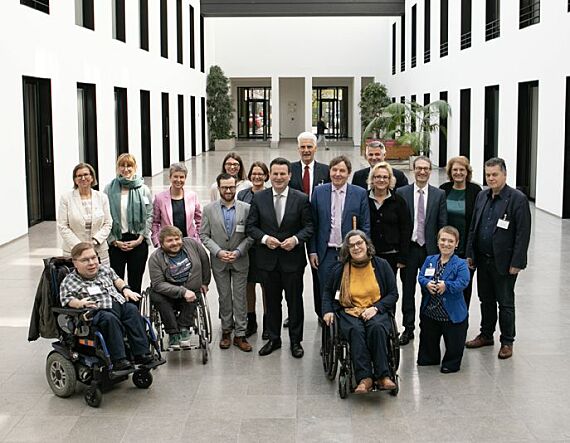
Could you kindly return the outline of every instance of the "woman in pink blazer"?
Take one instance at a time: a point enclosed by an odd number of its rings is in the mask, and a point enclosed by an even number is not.
[[[162,227],[170,225],[178,227],[182,232],[184,237],[190,237],[200,242],[199,233],[202,216],[201,207],[195,192],[183,189],[184,187],[188,171],[183,163],[176,163],[170,166],[170,173],[169,177],[171,185],[169,189],[156,195],[153,204],[153,219],[151,233],[152,244],[157,248],[159,244],[159,233]]]

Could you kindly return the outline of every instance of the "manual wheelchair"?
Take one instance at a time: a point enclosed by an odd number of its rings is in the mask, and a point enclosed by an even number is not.
[[[62,281],[75,268],[70,258],[56,257],[44,260],[45,266],[49,270],[52,311],[55,317],[59,340],[51,344],[54,349],[48,355],[46,362],[46,377],[49,385],[55,395],[61,397],[70,397],[75,391],[77,380],[87,386],[84,396],[86,403],[92,407],[98,407],[102,400],[102,392],[109,390],[111,386],[128,379],[131,374],[133,383],[137,388],[146,389],[153,383],[153,377],[150,371],[166,362],[161,356],[156,337],[148,319],[144,318],[151,349],[154,359],[151,363],[138,365],[126,370],[115,371],[103,335],[91,323],[93,310],[60,307],[59,288]],[[125,349],[129,360],[133,360],[127,341],[125,339]]]
[[[341,398],[345,399],[349,392],[354,392],[357,382],[355,379],[353,364],[350,351],[350,345],[347,339],[342,334],[338,325],[338,315],[335,314],[335,321],[330,325],[323,324],[322,331],[322,345],[321,354],[324,372],[327,378],[332,381],[336,378],[337,371],[339,372],[338,385],[338,391]],[[397,373],[399,367],[400,355],[399,334],[394,315],[391,311],[390,314],[391,327],[387,337],[388,365],[390,373],[389,377],[396,385],[396,389],[388,391],[392,396],[397,396],[399,391],[399,377]],[[373,391],[380,390],[374,381]]]

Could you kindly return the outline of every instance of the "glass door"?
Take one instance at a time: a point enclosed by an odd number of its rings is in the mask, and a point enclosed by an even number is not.
[[[337,139],[348,137],[348,87],[313,87],[312,120],[313,132],[316,132],[316,128],[319,118],[322,118],[326,126],[325,133],[325,137]]]
[[[271,137],[271,108],[270,104],[271,92],[271,87],[238,87],[238,138],[251,139],[261,139],[265,140]]]

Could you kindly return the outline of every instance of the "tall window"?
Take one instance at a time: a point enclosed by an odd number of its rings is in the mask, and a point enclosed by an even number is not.
[[[410,122],[410,128],[411,132],[415,132],[416,131],[417,123],[416,119],[414,118],[412,118]],[[417,101],[417,98],[415,94],[412,94],[410,98],[412,109],[415,109],[413,108]]]
[[[177,62],[181,64],[183,63],[183,33],[182,10],[182,0],[177,0],[177,7],[176,11],[177,23]]]
[[[411,66],[412,68],[416,67],[417,45],[417,5],[412,6],[411,31]]]
[[[440,19],[440,57],[444,57],[448,55],[448,0],[441,0]]]
[[[195,67],[195,39],[194,35],[195,25],[194,14],[194,10],[193,6],[189,5],[189,41],[190,55],[189,53],[190,59],[190,67],[194,69]]]
[[[401,19],[401,27],[400,32],[401,36],[401,62],[400,71],[405,71],[405,15],[403,15]]]
[[[431,59],[431,52],[430,54],[431,46],[431,0],[425,0],[424,11],[424,63],[429,63]]]
[[[462,50],[471,47],[471,43],[472,35],[471,37],[472,25],[472,0],[461,0],[461,30],[460,47]]]
[[[116,152],[117,156],[128,151],[128,121],[127,98],[127,88],[114,87],[115,97],[115,130]]]
[[[500,36],[500,0],[486,0],[486,20],[485,37],[486,41],[496,38]]]
[[[469,158],[470,156],[470,122],[471,100],[471,89],[462,89],[460,92],[460,134],[459,145],[460,154]]]
[[[42,12],[49,14],[49,0],[20,0],[20,4],[23,5],[27,6]]]
[[[94,0],[75,0],[75,21],[76,25],[84,27],[89,29],[94,30]]]
[[[127,41],[126,40],[125,25],[125,0],[113,0],[112,16],[113,34],[113,38],[123,42]]]
[[[520,0],[519,25],[519,30],[524,28],[536,24],[540,23],[540,0]]]
[[[200,15],[200,60],[201,72],[204,73],[205,71],[205,50],[204,33],[205,35],[204,28],[204,19],[203,15]]]
[[[140,30],[140,48],[147,51],[149,50],[149,30],[148,7],[148,0],[139,0],[139,8]]]
[[[440,129],[439,127],[439,144],[438,148],[439,152],[438,167],[445,167],[447,162],[447,132],[442,128],[447,128],[447,117],[443,119],[440,115],[439,120]],[[448,100],[448,91],[441,91],[439,95],[439,99],[446,101]]]
[[[490,158],[498,156],[498,136],[499,114],[499,85],[485,87],[484,120],[484,162]]]
[[[167,0],[161,0],[160,5],[160,25],[161,47],[161,56],[168,59],[168,20],[167,15],[168,11],[167,6]]]
[[[396,75],[396,37],[397,33],[396,28],[396,23],[393,23],[392,28],[392,75]]]

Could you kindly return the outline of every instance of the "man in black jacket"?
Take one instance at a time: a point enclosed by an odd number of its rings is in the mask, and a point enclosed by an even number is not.
[[[366,148],[366,157],[370,166],[359,170],[354,173],[352,181],[352,184],[359,186],[367,190],[369,189],[367,181],[371,167],[380,162],[385,161],[386,151],[384,144],[379,141],[375,140],[367,143]],[[403,172],[395,168],[393,168],[394,177],[396,178],[396,182],[395,189],[408,185],[408,180]]]
[[[470,266],[478,269],[477,277],[478,293],[481,304],[481,323],[480,334],[474,339],[466,343],[466,348],[477,348],[494,344],[493,337],[497,321],[497,306],[498,304],[501,349],[498,354],[498,359],[506,359],[512,357],[515,334],[515,319],[514,288],[518,273],[527,266],[527,252],[530,240],[531,218],[528,200],[523,193],[506,185],[507,175],[505,161],[500,158],[493,158],[485,161],[485,178],[490,189],[479,193],[475,205],[467,246],[467,259]]]

